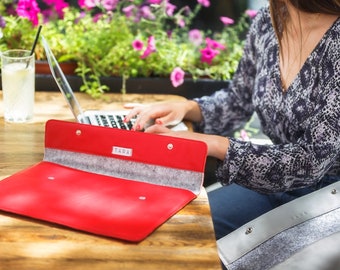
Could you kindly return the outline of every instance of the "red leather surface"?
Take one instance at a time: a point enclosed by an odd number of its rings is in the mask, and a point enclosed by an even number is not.
[[[46,123],[45,147],[97,155],[112,157],[140,162],[174,168],[203,172],[205,164],[207,148],[203,142],[177,138],[161,135],[151,134],[140,132],[109,128],[56,120],[51,120]],[[112,146],[118,146],[124,148],[133,149],[133,156],[129,157],[112,155]],[[174,147],[170,150],[168,148],[169,144]]]
[[[76,229],[100,235],[131,241],[141,241],[179,210],[196,197],[191,191],[131,181],[79,171],[48,162],[42,162],[1,181],[0,182],[0,209],[6,211],[67,226]]]

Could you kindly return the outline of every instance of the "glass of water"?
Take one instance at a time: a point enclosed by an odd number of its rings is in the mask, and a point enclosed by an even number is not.
[[[23,123],[33,119],[35,84],[35,55],[27,50],[9,50],[2,53],[1,55],[2,65],[1,63],[2,71],[2,85],[4,108],[4,115],[5,121],[10,122]]]

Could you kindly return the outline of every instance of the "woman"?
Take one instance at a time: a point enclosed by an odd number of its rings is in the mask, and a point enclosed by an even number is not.
[[[135,115],[139,115],[134,128],[139,131],[151,117],[155,120],[156,125],[146,128],[146,132],[163,133],[167,135],[200,140],[208,145],[208,154],[220,160],[217,175],[224,187],[208,193],[217,240],[247,222],[276,207],[331,183],[340,180],[340,9],[340,0],[271,0],[268,8],[264,8],[258,13],[248,34],[243,57],[229,87],[216,92],[211,96],[183,102],[162,104],[146,107],[136,107],[132,109],[126,120]],[[273,145],[258,145],[225,136],[249,120],[255,110],[258,114],[263,132],[272,140]],[[183,119],[189,120],[197,124],[197,132],[172,132],[164,126]]]

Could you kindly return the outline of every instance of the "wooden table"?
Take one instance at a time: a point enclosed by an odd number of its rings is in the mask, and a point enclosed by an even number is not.
[[[207,195],[203,189],[200,195],[143,241],[137,244],[97,236],[77,231],[53,224],[2,212],[0,212],[0,269],[71,269],[75,270],[98,269],[220,269],[220,264],[217,252]],[[43,159],[44,125],[47,119],[54,119],[73,120],[73,116],[60,93],[36,92],[35,116],[32,122],[25,124],[13,124],[4,122],[2,101],[0,103],[0,180],[5,177],[36,163]],[[168,95],[138,95],[128,94],[123,97],[118,94],[105,94],[106,100],[94,100],[84,94],[77,93],[80,102],[84,108],[106,109],[121,108],[123,103],[130,102],[152,102],[168,100],[178,100],[182,97]],[[2,92],[0,96],[2,100]]]

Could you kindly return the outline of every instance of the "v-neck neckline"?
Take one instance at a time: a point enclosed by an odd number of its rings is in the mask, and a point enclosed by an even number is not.
[[[340,20],[340,17],[338,17],[327,30],[319,41],[315,46],[304,62],[299,70],[294,77],[294,78],[290,83],[286,89],[283,87],[282,82],[282,75],[280,67],[280,61],[279,46],[278,39],[275,45],[276,47],[277,54],[276,56],[278,60],[276,64],[276,68],[279,79],[280,85],[279,89],[280,89],[283,95],[286,95],[290,90],[296,83],[302,72],[305,68],[305,67],[310,61],[312,56],[317,52],[324,41],[329,35],[331,31],[336,25]]]

